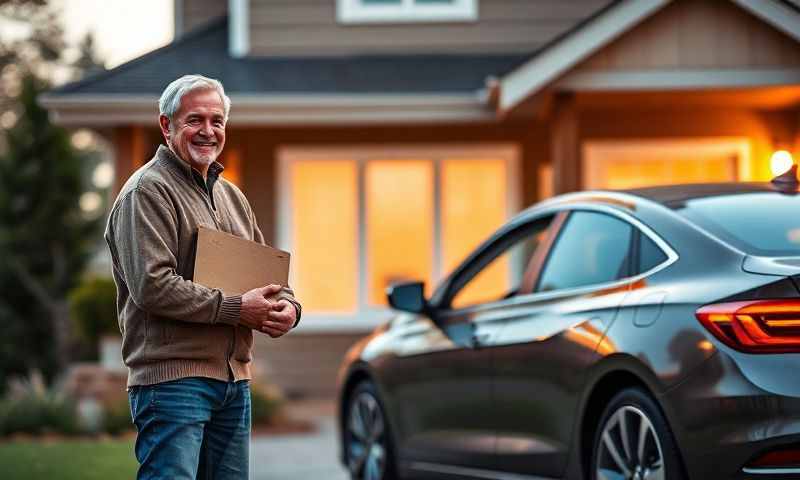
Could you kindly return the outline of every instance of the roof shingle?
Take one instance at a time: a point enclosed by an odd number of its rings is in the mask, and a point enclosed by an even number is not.
[[[339,94],[468,93],[484,88],[487,77],[502,75],[530,58],[530,54],[481,55],[379,55],[335,57],[232,58],[228,52],[228,25],[226,17],[186,36],[178,41],[110,70],[74,83],[65,85],[50,92],[53,97],[75,94],[159,94],[169,82],[185,74],[200,74],[221,80],[229,94],[277,94],[308,93]]]

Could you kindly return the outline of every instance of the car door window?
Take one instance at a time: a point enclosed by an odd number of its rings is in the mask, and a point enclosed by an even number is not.
[[[571,213],[560,233],[546,263],[536,289],[537,292],[551,291],[604,283],[616,280],[630,275],[630,250],[633,228],[629,223],[608,214],[590,211],[576,211]]]
[[[547,235],[548,229],[552,221],[552,216],[532,222],[508,233],[488,247],[458,274],[460,278],[455,283],[456,287],[449,303],[450,307],[458,309],[508,298],[517,294],[530,260]]]
[[[668,258],[662,249],[648,236],[641,232],[639,232],[639,254],[637,274],[646,272],[666,261]]]

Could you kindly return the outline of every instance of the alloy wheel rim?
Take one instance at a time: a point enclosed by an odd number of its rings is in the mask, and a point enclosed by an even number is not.
[[[351,404],[347,421],[348,443],[348,468],[355,478],[366,480],[383,480],[386,464],[385,425],[383,415],[375,397],[367,392],[361,392]]]
[[[666,476],[662,449],[659,438],[651,421],[644,412],[634,406],[623,406],[616,410],[609,418],[603,427],[599,445],[597,446],[595,470],[597,480],[666,480]]]

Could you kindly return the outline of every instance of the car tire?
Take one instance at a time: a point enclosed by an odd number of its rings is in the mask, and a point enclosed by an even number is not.
[[[394,451],[386,413],[375,386],[371,381],[363,381],[356,386],[349,395],[344,414],[343,429],[343,441],[345,456],[345,465],[353,480],[397,480]]]
[[[650,395],[640,388],[627,388],[614,396],[604,410],[595,433],[589,467],[591,480],[610,480],[619,479],[644,480],[686,480],[679,452],[668,424],[660,408]]]

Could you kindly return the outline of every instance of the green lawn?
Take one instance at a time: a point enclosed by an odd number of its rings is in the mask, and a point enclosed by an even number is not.
[[[30,479],[91,480],[128,480],[136,476],[136,462],[133,451],[133,439],[120,440],[94,441],[85,440],[62,441],[50,443],[28,442],[16,442],[0,444],[0,475],[5,480],[26,480]]]

